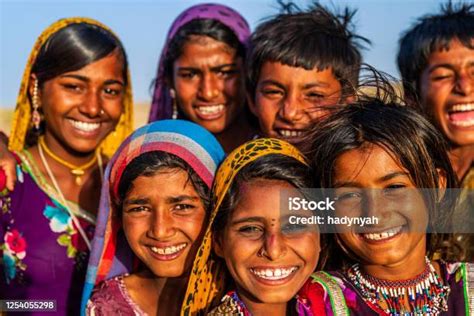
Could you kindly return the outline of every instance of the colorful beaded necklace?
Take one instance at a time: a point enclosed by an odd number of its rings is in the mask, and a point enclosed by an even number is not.
[[[448,309],[447,301],[450,290],[449,286],[444,286],[441,280],[429,259],[425,257],[426,264],[424,271],[414,278],[407,280],[390,281],[377,278],[361,272],[359,264],[356,264],[346,271],[348,277],[351,281],[360,291],[364,299],[373,305],[378,306],[387,313],[393,315],[438,315],[442,312]]]

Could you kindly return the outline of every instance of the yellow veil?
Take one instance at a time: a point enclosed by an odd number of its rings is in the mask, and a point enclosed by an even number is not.
[[[217,261],[213,259],[211,255],[212,239],[212,224],[221,204],[237,173],[245,166],[263,156],[274,154],[280,154],[294,158],[305,164],[307,164],[302,154],[292,145],[282,140],[267,138],[261,138],[246,143],[237,148],[227,157],[219,168],[214,180],[214,185],[212,191],[216,201],[211,213],[208,225],[201,245],[197,253],[189,279],[188,284],[181,311],[182,316],[199,315],[206,311],[210,306],[222,297],[224,288],[223,272],[224,267]]]
[[[22,79],[15,109],[9,141],[9,150],[19,151],[24,148],[26,135],[29,129],[32,128],[31,117],[31,109],[32,109],[28,95],[28,90],[31,71],[40,49],[53,34],[69,25],[83,23],[94,25],[104,29],[110,32],[118,39],[118,37],[107,27],[99,22],[92,19],[80,17],[73,17],[59,20],[48,27],[38,38],[29,57]],[[133,105],[131,84],[129,71],[127,73],[127,85],[124,97],[123,112],[117,125],[114,131],[106,137],[100,146],[101,152],[110,158],[121,143],[131,132],[133,128]]]

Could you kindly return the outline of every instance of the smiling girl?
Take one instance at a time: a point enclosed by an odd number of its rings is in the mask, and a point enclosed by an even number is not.
[[[119,40],[108,28],[96,21],[85,18],[71,18],[57,21],[41,34],[34,47],[25,70],[14,116],[9,146],[16,158],[18,181],[14,191],[4,190],[0,196],[1,213],[0,218],[0,247],[3,257],[0,281],[0,298],[5,299],[28,300],[56,300],[56,312],[61,315],[73,315],[78,313],[80,297],[99,198],[99,193],[95,188],[101,185],[102,170],[108,157],[131,130],[131,113],[132,103],[130,82],[126,55]]]
[[[446,153],[446,145],[440,133],[419,113],[414,109],[394,103],[386,104],[375,98],[367,98],[344,108],[317,126],[313,132],[309,155],[313,166],[316,186],[331,189],[335,199],[335,216],[375,216],[379,219],[378,224],[370,225],[363,230],[352,227],[335,227],[338,233],[334,236],[336,253],[341,253],[346,267],[333,273],[316,273],[300,294],[304,296],[310,294],[314,285],[323,283],[326,290],[326,308],[328,314],[343,315],[466,315],[473,312],[472,299],[473,295],[474,267],[466,263],[447,263],[441,260],[431,260],[435,251],[439,249],[440,233],[448,232],[454,201],[452,191],[444,189],[456,187],[456,179]]]
[[[288,222],[289,212],[280,202],[286,193],[298,196],[304,195],[298,190],[309,186],[310,171],[303,157],[295,147],[283,141],[275,139],[259,139],[244,144],[231,153],[220,168],[216,176],[216,183],[213,191],[215,202],[211,216],[211,224],[208,228],[204,243],[201,247],[203,255],[196,259],[188,289],[191,298],[207,297],[207,293],[213,290],[213,285],[224,279],[223,274],[214,276],[206,282],[208,268],[224,261],[233,282],[228,284],[230,290],[222,299],[222,303],[212,311],[210,315],[223,315],[227,313],[234,315],[259,315],[266,313],[273,315],[300,314],[305,308],[304,302],[293,297],[317,266],[320,250],[320,238],[317,226],[293,225]],[[215,255],[209,256],[208,248],[213,239]],[[185,311],[194,312],[191,308],[187,310],[185,305]]]
[[[239,145],[252,138],[256,134],[250,123],[250,115],[246,106],[243,69],[245,60],[247,40],[250,35],[250,29],[246,20],[236,11],[226,6],[218,4],[200,4],[189,8],[180,14],[171,25],[159,62],[157,77],[155,81],[152,105],[149,118],[150,122],[161,119],[179,118],[190,120],[202,126],[214,134],[221,144],[226,152],[230,152]]]
[[[98,220],[83,298],[84,305],[90,299],[87,305],[87,313],[93,315],[128,314],[143,315],[178,315],[180,310],[191,266],[202,236],[202,229],[208,218],[209,193],[215,171],[224,156],[223,150],[211,133],[191,122],[179,120],[163,120],[145,126],[135,131],[122,145],[112,160],[106,172]],[[94,285],[98,285],[91,298],[91,291]]]

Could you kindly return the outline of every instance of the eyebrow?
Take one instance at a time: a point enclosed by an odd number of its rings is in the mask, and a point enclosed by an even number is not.
[[[182,195],[178,195],[180,196],[176,196],[168,197],[166,198],[166,202],[170,204],[177,203],[188,200],[193,201],[198,201],[200,198],[198,196]]]
[[[147,198],[142,198],[138,197],[136,198],[126,199],[123,204],[126,205],[143,205],[151,203],[149,202],[151,201]]]
[[[408,177],[409,174],[405,172],[392,172],[377,179],[376,182],[381,183],[394,179],[394,178],[403,176],[404,177]],[[358,182],[350,181],[347,181],[343,182],[337,182],[334,184],[334,188],[347,187],[362,187]]]
[[[222,68],[231,67],[237,67],[237,64],[235,63],[231,63],[229,64],[224,64],[215,66],[210,68],[212,72],[213,71],[218,71],[222,69]],[[202,72],[200,68],[196,67],[180,67],[179,66],[178,71],[189,71]]]
[[[264,222],[264,218],[263,217],[255,216],[253,217],[246,217],[233,221],[232,221],[231,225],[235,225],[240,224],[246,222],[258,222],[262,223]]]
[[[329,84],[325,82],[315,81],[317,82],[313,82],[305,84],[302,87],[302,89],[306,90],[311,88],[318,87],[328,87],[329,85]]]
[[[75,74],[65,74],[60,76],[63,78],[71,78],[75,79],[88,83],[90,82],[90,78],[88,78],[88,77]],[[124,84],[122,81],[114,79],[109,79],[104,82],[105,85],[116,84],[118,84],[124,86]]]

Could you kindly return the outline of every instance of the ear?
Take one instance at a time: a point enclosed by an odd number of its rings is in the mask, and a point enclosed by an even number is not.
[[[255,115],[258,119],[258,112],[255,103],[254,96],[252,96],[248,91],[246,94],[247,103],[249,107],[249,108],[253,115]]]
[[[224,256],[223,251],[222,238],[220,233],[218,232],[217,234],[213,234],[212,243],[212,245],[213,249],[217,256],[221,257],[222,259]]]
[[[342,103],[345,105],[347,104],[351,104],[356,102],[356,96],[354,95],[350,95],[342,99]]]

